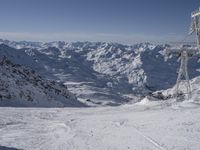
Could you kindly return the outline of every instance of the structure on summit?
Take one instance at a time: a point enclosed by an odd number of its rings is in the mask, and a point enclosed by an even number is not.
[[[189,35],[192,35],[190,34],[195,33],[197,38],[197,48],[200,49],[200,7],[199,10],[192,12],[191,19],[192,17],[192,21]]]
[[[196,35],[196,39],[197,45],[194,47],[186,45],[182,45],[181,47],[174,49],[166,49],[166,57],[167,59],[172,56],[177,56],[181,63],[179,70],[176,84],[175,88],[174,95],[178,101],[181,98],[185,98],[189,100],[191,98],[192,94],[191,86],[190,84],[188,72],[188,60],[192,57],[196,57],[200,58],[200,9],[193,12],[192,11],[191,17],[192,23],[191,21],[191,26],[190,31],[188,36],[194,34]]]

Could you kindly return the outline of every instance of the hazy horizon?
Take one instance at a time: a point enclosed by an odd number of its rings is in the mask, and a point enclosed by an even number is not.
[[[192,11],[198,9],[199,5],[199,1],[183,0],[171,0],[167,1],[153,0],[150,2],[146,0],[129,0],[125,1],[121,0],[116,1],[114,0],[103,0],[99,1],[95,0],[87,0],[83,1],[79,0],[41,0],[43,1],[35,0],[22,0],[18,1],[6,0],[1,0],[0,12],[0,16],[2,20],[0,32],[0,38],[17,41],[40,41],[44,42],[57,41],[67,41],[71,42],[78,41],[90,41],[94,42],[98,41],[111,42],[115,42],[125,44],[132,44],[140,42],[165,43],[174,41],[177,42],[181,40],[188,33],[190,25],[190,16]]]

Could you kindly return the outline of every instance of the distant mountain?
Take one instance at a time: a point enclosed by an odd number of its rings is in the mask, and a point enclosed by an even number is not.
[[[129,46],[116,43],[94,42],[75,42],[69,43],[60,41],[47,43],[37,42],[16,42],[0,40],[0,58],[4,55],[14,62],[14,63],[24,65],[37,71],[43,77],[47,79],[53,79],[66,84],[71,92],[75,93],[78,98],[82,100],[87,100],[88,103],[107,105],[118,105],[134,99],[138,99],[146,95],[150,92],[171,88],[175,84],[179,65],[176,58],[173,58],[166,62],[164,60],[164,49],[169,45],[155,45],[147,43],[138,44]],[[190,77],[193,78],[200,75],[199,68],[200,70],[200,65],[195,58],[189,61],[189,67]]]
[[[73,94],[69,92],[66,86],[53,81],[44,80],[38,75],[34,71],[19,65],[14,64],[6,58],[4,57],[2,61],[0,63],[0,106],[10,106],[25,107],[23,106],[30,107],[66,107],[68,106],[73,107],[77,107],[84,106],[81,102],[77,101],[77,99]]]

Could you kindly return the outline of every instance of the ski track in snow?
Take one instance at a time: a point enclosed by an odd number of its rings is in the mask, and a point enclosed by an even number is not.
[[[97,150],[148,150],[198,150],[200,147],[200,108],[194,105],[188,105],[189,107],[184,106],[185,104],[180,107],[157,107],[145,105],[129,105],[117,107],[85,108],[23,108],[0,108],[0,146],[9,147],[26,150]]]
[[[136,132],[146,139],[146,140],[152,144],[160,150],[165,150],[167,149],[162,146],[156,141],[149,137],[145,135],[135,127],[134,127]]]
[[[136,128],[133,124],[131,127],[134,127],[132,128],[136,130],[131,131],[135,133],[133,134],[138,134],[142,136],[145,140],[155,146],[157,149],[162,150],[168,150],[165,148],[156,141],[153,139],[145,135],[138,129],[137,130],[137,126]],[[124,126],[124,124],[128,121],[126,120],[122,120],[118,122],[115,122],[115,125],[118,127]]]

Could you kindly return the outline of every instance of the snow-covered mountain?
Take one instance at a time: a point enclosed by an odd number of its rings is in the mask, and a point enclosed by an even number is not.
[[[154,91],[171,88],[175,83],[177,75],[177,71],[179,64],[176,58],[173,58],[166,62],[164,60],[163,52],[167,45],[155,45],[148,43],[138,44],[129,46],[116,43],[94,42],[75,42],[71,43],[63,42],[52,42],[48,43],[36,42],[16,42],[4,40],[0,40],[0,57],[5,56],[15,63],[27,66],[35,70],[43,77],[47,79],[53,79],[67,84],[70,91],[76,94],[79,99],[87,100],[88,103],[97,104],[103,104],[116,105],[124,103],[136,97],[138,98]],[[189,63],[189,67],[190,77],[193,78],[200,75],[199,68],[200,70],[200,64],[193,58]]]
[[[66,106],[75,107],[83,106],[72,93],[69,92],[66,86],[58,83],[54,81],[50,81],[44,80],[38,75],[34,71],[24,67],[17,65],[14,64],[6,58],[2,58],[4,59],[0,62],[0,106],[20,106],[20,107],[24,106],[29,107],[29,106],[34,107],[62,107]]]

